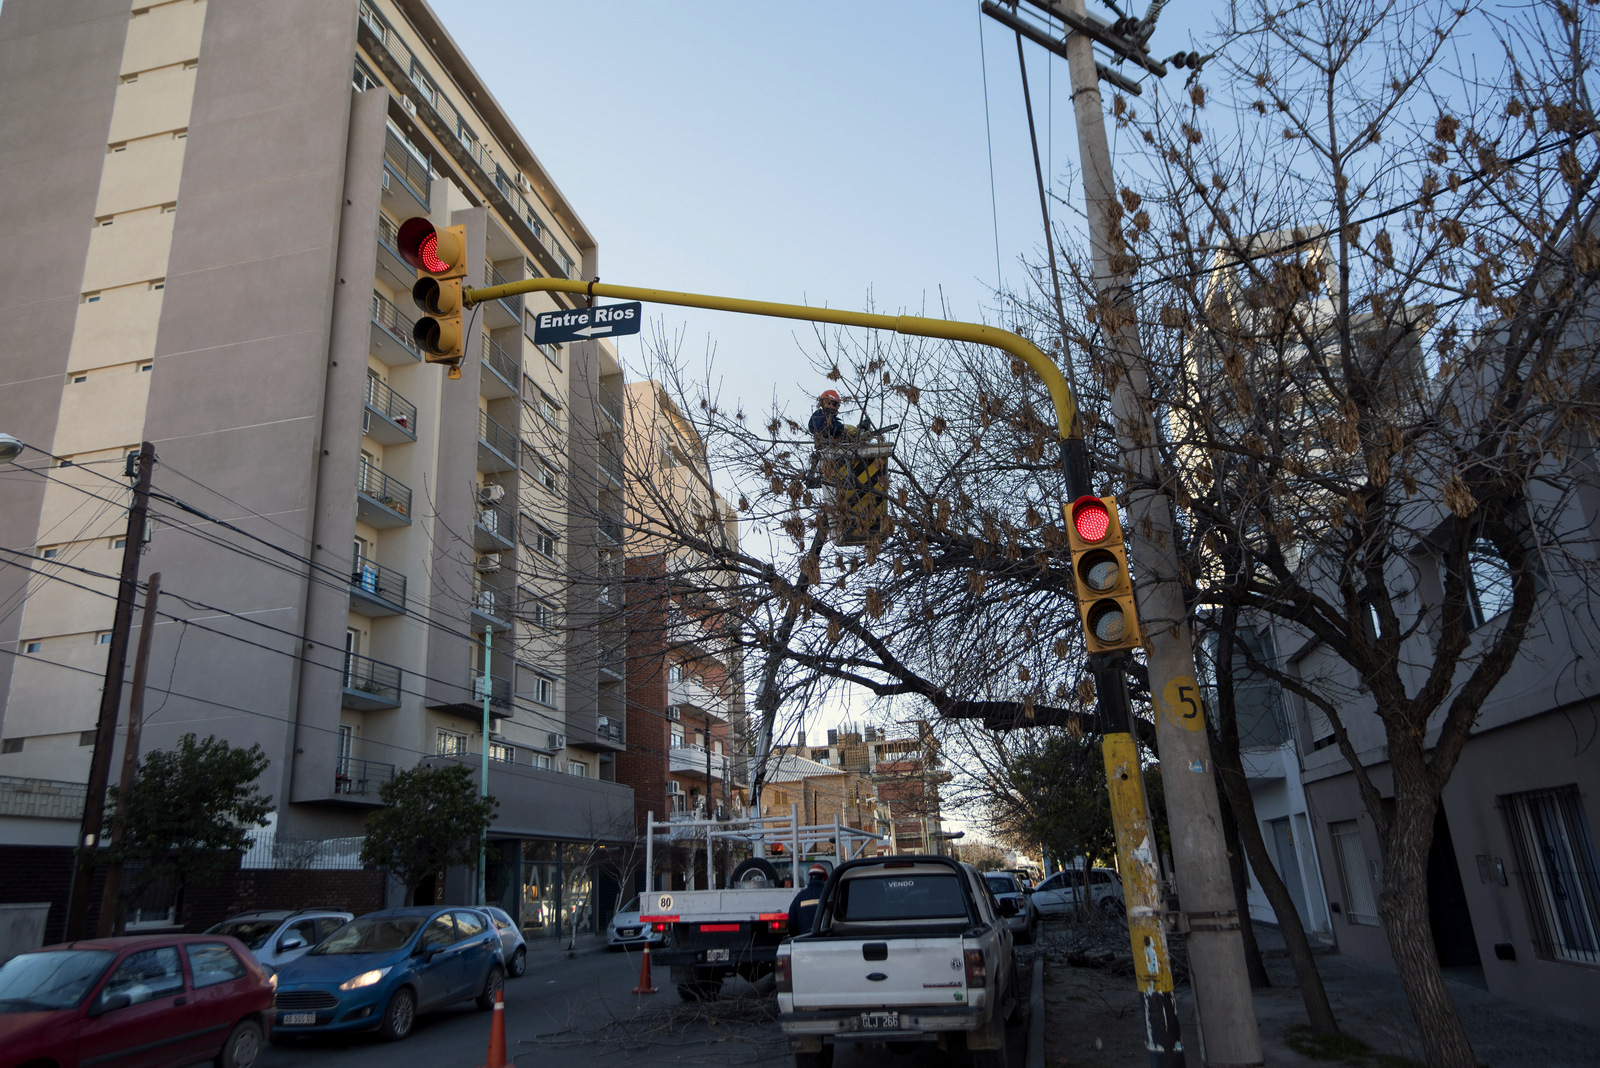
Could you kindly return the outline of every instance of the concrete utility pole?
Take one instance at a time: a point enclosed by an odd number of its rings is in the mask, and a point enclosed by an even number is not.
[[[1139,580],[1139,614],[1146,630],[1146,649],[1180,901],[1206,1065],[1247,1066],[1263,1063],[1212,765],[1196,680],[1191,635],[1177,555],[1175,519],[1170,498],[1155,488],[1163,482],[1156,425],[1146,406],[1150,394],[1133,308],[1131,257],[1120,251],[1119,213],[1092,42],[1081,33],[1071,33],[1066,42],[1095,274],[1105,335],[1119,374],[1112,398],[1121,453],[1132,474],[1126,499],[1132,555]],[[1062,0],[1052,5],[1081,21],[1087,19],[1083,0]]]
[[[121,831],[117,828],[126,813],[137,770],[144,713],[144,701],[150,651],[156,620],[161,575],[158,571],[147,579],[145,604],[141,619],[141,632],[137,648],[129,704],[128,721],[112,839],[113,844],[121,839]],[[120,898],[123,870],[121,862],[108,867],[103,889],[101,908],[98,918],[96,936],[102,938],[122,934],[124,925]]]
[[[78,850],[67,906],[64,942],[86,938],[94,859],[104,822],[104,809],[118,712],[120,707],[134,603],[137,592],[139,564],[146,530],[151,479],[156,459],[153,444],[143,441],[139,452],[129,457],[128,477],[136,477],[126,530],[116,604],[108,649],[108,657],[78,841]]]

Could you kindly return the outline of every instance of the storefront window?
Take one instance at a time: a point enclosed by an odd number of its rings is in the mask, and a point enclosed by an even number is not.
[[[554,937],[560,934],[559,905],[561,895],[560,872],[560,845],[552,842],[526,841],[522,847],[523,865],[522,894],[520,918],[524,936],[528,938]]]

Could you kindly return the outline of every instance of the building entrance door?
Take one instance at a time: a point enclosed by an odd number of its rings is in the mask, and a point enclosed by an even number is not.
[[[1279,873],[1288,889],[1303,926],[1309,925],[1308,912],[1302,877],[1289,819],[1285,817],[1270,822]]]
[[[1428,886],[1430,921],[1439,963],[1443,967],[1482,967],[1472,921],[1446,816],[1442,804],[1436,814],[1433,840],[1428,860]]]

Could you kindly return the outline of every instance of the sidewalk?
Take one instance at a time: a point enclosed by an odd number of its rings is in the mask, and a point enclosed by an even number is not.
[[[555,960],[589,956],[606,952],[608,948],[605,935],[579,934],[574,941],[568,935],[557,938],[543,937],[528,940],[526,944],[529,964],[549,963]],[[569,952],[569,941],[573,947]]]
[[[1600,1060],[1600,1031],[1495,995],[1467,982],[1446,978],[1479,1063],[1490,1067],[1587,1068]],[[1373,1051],[1366,1059],[1354,1058],[1345,1063],[1398,1068],[1406,1062],[1381,1059],[1399,1057],[1422,1064],[1421,1045],[1396,971],[1333,953],[1316,955],[1319,970],[1342,1031],[1366,1042]],[[1254,1000],[1267,1065],[1325,1065],[1329,1063],[1293,1051],[1284,1039],[1290,1028],[1307,1020],[1278,928],[1257,923],[1255,930],[1274,987],[1256,992]]]

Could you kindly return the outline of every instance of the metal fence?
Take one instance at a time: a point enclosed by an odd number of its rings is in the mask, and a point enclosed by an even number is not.
[[[242,869],[361,870],[365,867],[360,860],[360,851],[365,838],[361,836],[326,839],[300,839],[264,832],[254,837],[240,864]]]
[[[29,777],[0,776],[0,816],[72,820],[81,820],[87,793],[86,784]]]

